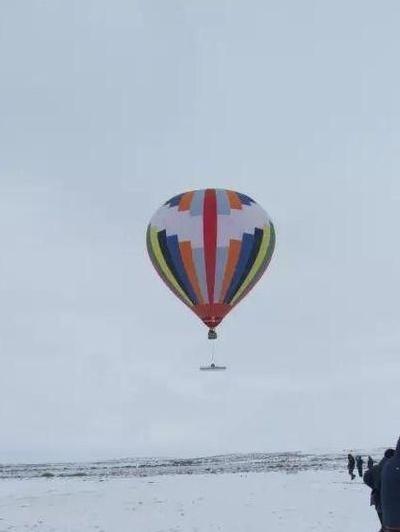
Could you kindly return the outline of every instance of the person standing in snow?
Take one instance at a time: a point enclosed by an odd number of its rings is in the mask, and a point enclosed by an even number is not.
[[[372,470],[372,469],[374,465],[374,461],[371,456],[368,456],[367,466],[368,470]]]
[[[383,528],[384,532],[400,532],[400,438],[399,438],[394,456],[385,463],[382,470],[381,479],[381,500],[382,506]]]
[[[383,520],[382,517],[381,492],[381,478],[382,470],[386,462],[391,458],[392,458],[395,452],[394,449],[387,449],[384,454],[383,458],[381,460],[378,464],[374,465],[372,469],[367,469],[364,475],[363,479],[365,484],[371,488],[371,492],[370,505],[375,507],[377,514],[381,524]]]
[[[348,471],[351,479],[352,481],[355,477],[354,473],[355,465],[355,460],[352,454],[348,454],[348,467],[347,465]]]
[[[359,476],[362,477],[363,475],[363,464],[364,462],[361,456],[359,455],[357,456],[356,457],[356,464]]]

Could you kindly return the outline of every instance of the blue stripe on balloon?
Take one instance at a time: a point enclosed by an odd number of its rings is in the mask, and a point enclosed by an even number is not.
[[[216,190],[217,204],[217,214],[222,214],[226,215],[230,214],[230,205],[226,190],[218,189]]]
[[[186,272],[182,259],[177,235],[167,236],[167,244],[170,255],[174,265],[177,276],[180,282],[184,287],[185,292],[189,298],[194,304],[198,304],[197,298],[189,279]]]
[[[185,293],[189,297],[183,284],[180,279],[170,252],[167,241],[166,231],[165,229],[157,233],[158,242],[160,246],[161,252],[167,265],[178,284]]]
[[[204,202],[204,198],[205,190],[196,190],[194,193],[190,209],[190,214],[193,216],[201,215],[203,214]]]
[[[195,266],[197,277],[199,282],[202,295],[204,303],[208,303],[208,295],[207,288],[205,267],[204,250],[203,248],[193,248],[193,258]]]
[[[246,195],[241,193],[237,193],[237,195],[240,199],[242,204],[249,205],[255,203],[253,199]]]
[[[220,302],[220,298],[223,281],[223,278],[226,266],[228,255],[228,247],[217,247],[216,264],[215,286],[214,291],[214,302]]]
[[[260,279],[268,267],[271,260],[275,245],[275,233],[273,224],[269,221],[270,231],[270,240],[263,261],[255,275],[240,297],[236,300],[235,304],[239,303],[250,291],[257,283]]]
[[[264,230],[259,228],[255,228],[254,236],[253,240],[252,247],[246,266],[243,271],[236,290],[232,297],[234,296],[249,274],[258,255],[262,241]]]
[[[173,207],[178,205],[179,204],[181,199],[184,194],[185,193],[181,193],[181,194],[175,196],[168,200],[165,204],[166,205],[170,206],[168,207]]]
[[[244,272],[253,247],[254,235],[246,233],[244,233],[242,240],[242,244],[238,261],[232,280],[225,297],[224,303],[230,303],[239,286],[240,281],[243,273]]]

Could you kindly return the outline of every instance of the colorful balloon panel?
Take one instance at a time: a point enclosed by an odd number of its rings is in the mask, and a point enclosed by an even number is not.
[[[266,212],[253,200],[245,194],[223,189],[206,189],[186,192],[172,198],[156,211],[149,224],[147,232],[147,249],[153,265],[167,286],[209,327],[215,328],[226,315],[255,285],[267,268],[273,253],[275,242],[275,234],[273,225]]]

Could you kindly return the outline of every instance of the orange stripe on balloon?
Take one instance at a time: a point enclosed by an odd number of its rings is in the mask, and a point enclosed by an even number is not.
[[[204,300],[201,291],[194,263],[193,258],[191,243],[188,241],[183,241],[179,243],[181,255],[187,275],[198,300],[198,304],[204,304]]]
[[[242,242],[238,240],[231,239],[230,242],[227,261],[225,269],[223,283],[220,298],[220,302],[223,302],[225,296],[230,284],[235,271],[239,256]]]
[[[190,209],[190,208],[194,193],[194,191],[184,193],[179,203],[178,211],[186,211]]]
[[[226,192],[229,200],[229,202],[231,209],[242,209],[242,205],[241,201],[236,192],[227,190]]]

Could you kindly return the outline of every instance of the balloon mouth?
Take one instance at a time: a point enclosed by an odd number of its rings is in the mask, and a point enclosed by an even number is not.
[[[205,325],[211,329],[213,329],[217,327],[221,322],[223,318],[221,317],[212,317],[208,318],[205,318],[202,320]]]
[[[192,309],[208,328],[213,329],[217,327],[232,308],[230,304],[215,303],[213,304],[209,304],[195,305]]]

